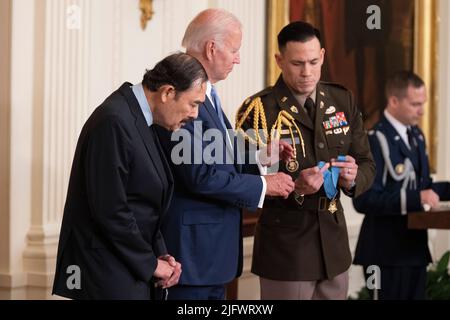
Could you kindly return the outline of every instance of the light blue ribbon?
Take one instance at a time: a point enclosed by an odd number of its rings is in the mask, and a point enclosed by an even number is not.
[[[337,184],[339,177],[340,168],[338,167],[331,167],[331,168],[323,172],[324,184],[324,188],[328,199],[332,199],[336,196],[338,191],[337,188]],[[346,156],[341,155],[337,157],[337,161],[345,161],[346,157]],[[319,169],[322,169],[326,162],[322,161],[321,160],[318,164]]]

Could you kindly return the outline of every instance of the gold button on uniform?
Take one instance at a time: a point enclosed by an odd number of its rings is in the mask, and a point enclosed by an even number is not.
[[[326,146],[325,145],[323,142],[319,142],[318,144],[318,148],[321,149],[322,149]]]

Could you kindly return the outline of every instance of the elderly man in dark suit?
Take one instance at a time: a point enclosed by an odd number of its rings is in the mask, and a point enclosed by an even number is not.
[[[173,179],[153,126],[158,125],[174,131],[198,116],[198,107],[205,99],[207,75],[201,64],[193,57],[183,53],[177,53],[165,58],[145,74],[142,83],[135,85],[125,83],[108,97],[92,114],[82,129],[75,153],[64,212],[59,244],[53,293],[73,299],[157,299],[155,287],[166,288],[178,283],[182,266],[167,252],[160,230],[161,219],[170,202],[173,188]]]
[[[381,119],[369,133],[369,140],[376,164],[377,172],[374,184],[369,190],[354,200],[355,208],[365,215],[357,243],[354,264],[363,265],[365,272],[371,264],[380,267],[381,288],[378,292],[378,298],[383,300],[398,299],[425,299],[426,267],[432,260],[428,247],[427,230],[409,230],[407,224],[407,212],[422,211],[425,207],[436,208],[441,200],[450,200],[450,191],[449,182],[433,183],[431,178],[423,133],[417,125],[424,113],[424,108],[427,98],[425,84],[417,75],[408,71],[402,71],[393,75],[386,84],[387,105]]]

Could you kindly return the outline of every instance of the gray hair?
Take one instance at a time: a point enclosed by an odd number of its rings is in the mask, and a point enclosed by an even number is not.
[[[235,15],[223,9],[207,9],[199,13],[190,23],[187,28],[181,45],[189,51],[198,52],[202,51],[207,41],[214,40],[221,44],[225,36],[231,32],[233,27],[238,30],[242,30],[242,25]]]

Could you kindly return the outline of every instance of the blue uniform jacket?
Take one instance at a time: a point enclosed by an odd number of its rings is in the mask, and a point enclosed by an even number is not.
[[[383,115],[381,119],[369,134],[369,140],[373,156],[376,163],[376,178],[371,188],[353,201],[356,210],[365,215],[360,232],[355,254],[354,263],[363,265],[406,266],[422,266],[427,264],[432,260],[428,247],[427,230],[412,230],[407,228],[407,212],[423,211],[419,191],[432,188],[439,194],[442,200],[449,198],[449,183],[432,183],[424,136],[418,126],[412,127],[412,134],[418,145],[414,154],[403,141],[393,126]]]

